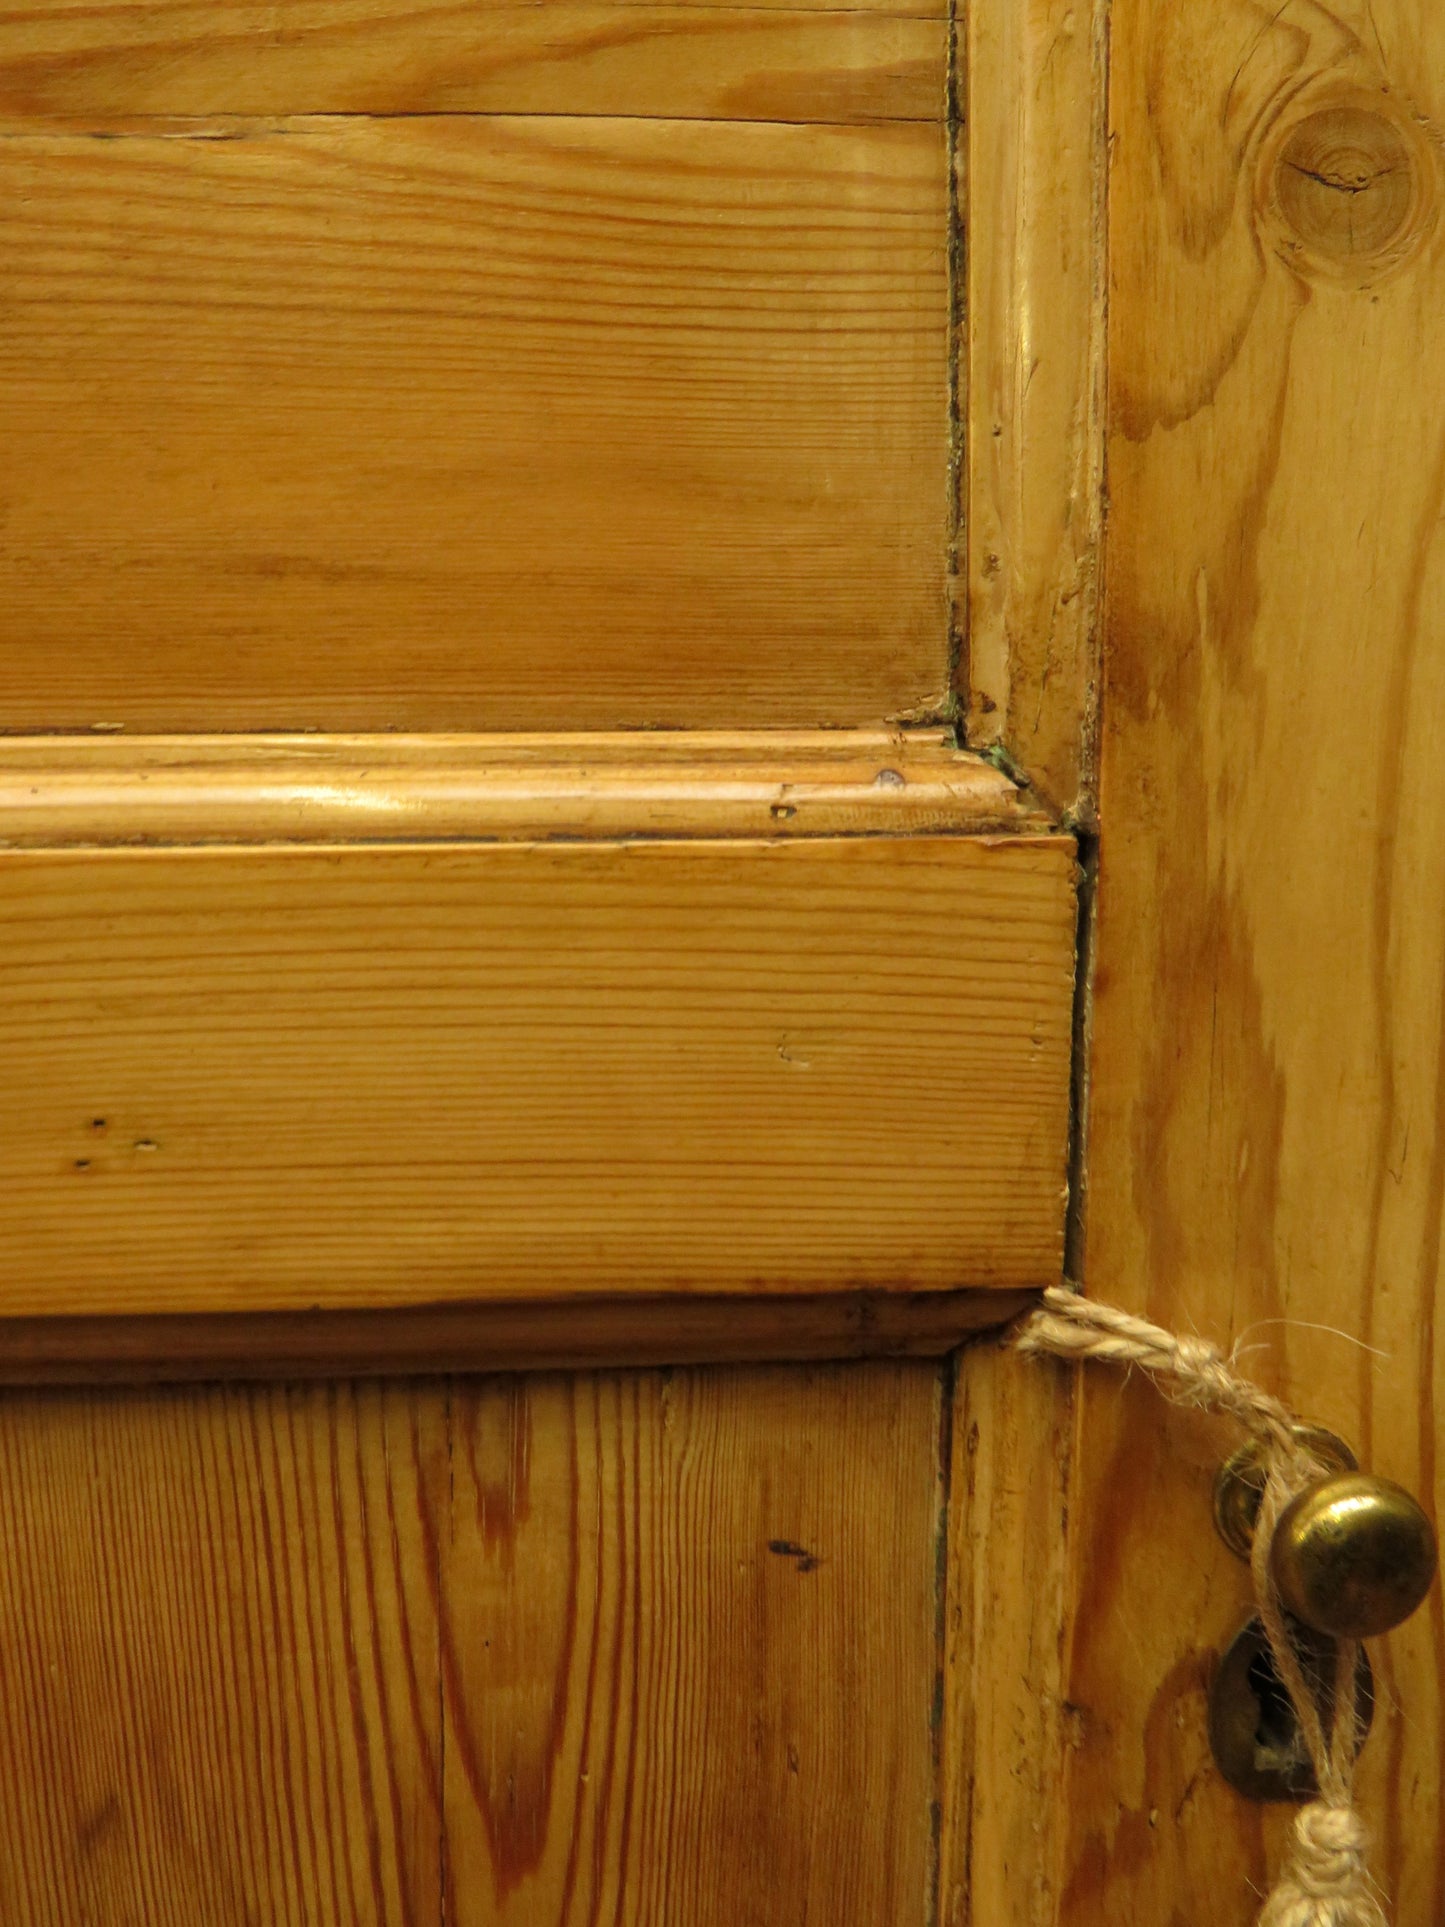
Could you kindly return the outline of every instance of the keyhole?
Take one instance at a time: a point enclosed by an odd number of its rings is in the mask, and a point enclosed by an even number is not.
[[[1264,1801],[1309,1799],[1316,1793],[1314,1775],[1297,1718],[1276,1672],[1262,1624],[1254,1617],[1242,1628],[1221,1658],[1209,1690],[1209,1729],[1211,1750],[1225,1781],[1249,1798]],[[1326,1723],[1331,1719],[1331,1683],[1335,1648],[1330,1639],[1293,1625],[1305,1678],[1313,1683]],[[1373,1681],[1367,1656],[1361,1647],[1356,1682],[1357,1712],[1362,1739],[1373,1716]]]
[[[1250,1690],[1257,1703],[1258,1717],[1254,1738],[1254,1763],[1256,1772],[1290,1774],[1308,1764],[1297,1717],[1275,1669],[1271,1653],[1266,1650],[1256,1653],[1250,1661],[1247,1676]]]

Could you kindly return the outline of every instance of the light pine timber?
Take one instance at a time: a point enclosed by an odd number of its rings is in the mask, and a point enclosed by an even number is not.
[[[1445,547],[1445,282],[1439,157],[1445,122],[1445,12],[1428,0],[1284,8],[1125,0],[1113,8],[1109,609],[1102,770],[1103,833],[1085,1275],[1089,1288],[1175,1328],[1246,1343],[1254,1374],[1441,1511],[1442,1206],[1445,1202]],[[1244,1804],[1219,1782],[1204,1733],[1208,1668],[1247,1614],[1248,1578],[1212,1535],[1209,1486],[1224,1438],[1162,1408],[1148,1388],[1087,1381],[1071,1527],[1074,1545],[1065,1687],[1076,1740],[1061,1801],[1064,1922],[1089,1927],[1131,1919],[1248,1927],[1289,1815]],[[1445,1611],[1438,1588],[1413,1620],[1376,1646],[1377,1722],[1362,1759],[1360,1806],[1376,1837],[1373,1860],[1398,1927],[1435,1923],[1445,1886],[1440,1769],[1445,1738]]]
[[[958,1356],[944,1447],[950,1464],[946,1572],[940,1654],[942,1663],[938,1927],[1057,1927],[1061,1920],[1070,1760],[1079,1738],[1079,1711],[1067,1701],[1067,1659],[1075,1612],[1088,1609],[1071,1594],[1071,1499],[1080,1407],[1076,1388],[1065,1374],[1035,1370],[995,1342],[975,1342]]]
[[[1067,836],[943,836],[359,847],[12,851],[0,855],[0,1048],[17,1101],[0,1110],[0,1311],[14,1318],[366,1307],[585,1293],[783,1293],[1039,1286],[1061,1266],[1074,919],[1074,850]]]
[[[973,746],[1001,745],[1054,808],[1087,827],[1096,819],[1099,602],[1102,583],[1105,218],[1106,7],[1098,0],[1011,0],[961,9],[955,90],[964,112],[955,147],[959,197],[969,236],[959,375],[963,442],[959,452],[961,542],[955,600],[968,739]]]
[[[959,753],[942,731],[644,732],[482,736],[441,735],[0,738],[0,848],[175,844],[358,843],[567,838],[857,835],[1048,830],[1049,820],[1030,794],[982,757]]]
[[[8,517],[0,576],[0,719],[10,730],[505,729],[631,725],[853,724],[938,708],[948,689],[948,166],[943,124],[850,127],[442,114],[385,121],[339,117],[134,122],[0,137],[0,483]]]
[[[0,1615],[6,1718],[0,1725],[0,1911],[25,1927],[193,1927],[533,1927],[823,1919],[918,1927],[931,1902],[940,1381],[936,1366],[879,1364],[808,1372],[714,1372],[10,1397],[0,1403]]]
[[[899,0],[857,9],[787,5],[641,4],[548,0],[546,5],[488,4],[488,0],[291,0],[280,10],[268,0],[128,0],[102,8],[47,0],[43,6],[0,4],[0,115],[78,121],[116,115],[504,112],[814,121],[940,120],[944,106],[948,26],[943,0]]]
[[[968,7],[958,32],[956,173],[970,241],[959,357],[959,398],[965,429],[959,452],[960,516],[955,607],[968,741],[1001,748],[1030,781],[1030,796],[1086,831],[1098,828],[1097,734],[1104,551],[1107,9],[1040,0],[1036,4]],[[960,1355],[952,1399],[940,1762],[939,1927],[1059,1927],[1069,1919],[1068,1811],[1083,1714],[1069,1699],[1069,1642],[1094,1605],[1076,1589],[1077,1514],[1072,1503],[1082,1408],[1072,1379],[981,1341]],[[1083,1022],[1075,1039],[1078,1121],[1070,1176],[1075,1237],[1087,1207],[1088,1032]],[[1188,1893],[1171,1888],[1157,1915],[1183,1922]],[[1134,1666],[1127,1646],[1110,1648],[1121,1671]],[[1108,1784],[1090,1790],[1102,1806]]]

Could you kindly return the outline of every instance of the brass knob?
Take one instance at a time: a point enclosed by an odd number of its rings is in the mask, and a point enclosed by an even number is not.
[[[1409,1616],[1427,1595],[1436,1572],[1437,1542],[1430,1520],[1413,1496],[1392,1481],[1352,1471],[1329,1479],[1298,1494],[1281,1515],[1271,1544],[1271,1570],[1283,1607],[1306,1626],[1337,1637],[1362,1639],[1388,1631]]]

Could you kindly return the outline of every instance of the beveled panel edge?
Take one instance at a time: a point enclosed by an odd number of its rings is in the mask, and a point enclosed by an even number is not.
[[[0,1323],[0,1385],[133,1384],[223,1379],[287,1379],[680,1366],[711,1363],[817,1362],[876,1357],[942,1357],[969,1339],[1007,1324],[1036,1302],[1033,1290],[981,1288],[922,1293],[854,1292],[774,1298],[675,1294],[620,1298],[581,1296],[520,1302],[441,1303],[390,1309],[6,1319]]]
[[[1050,832],[1054,825],[1030,795],[984,756],[957,751],[945,731],[818,730],[806,731],[393,735],[73,735],[0,738],[0,849],[526,841],[555,839],[706,838]]]

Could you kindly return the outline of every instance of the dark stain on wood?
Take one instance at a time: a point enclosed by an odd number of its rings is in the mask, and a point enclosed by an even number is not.
[[[797,1573],[806,1574],[816,1571],[822,1562],[819,1556],[795,1541],[782,1538],[768,1540],[768,1551],[776,1556],[794,1560]]]

